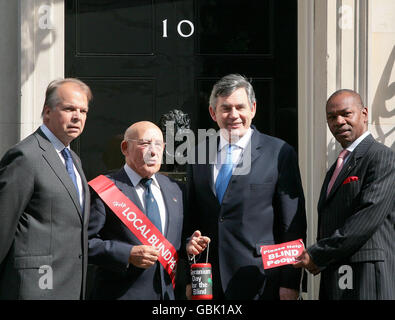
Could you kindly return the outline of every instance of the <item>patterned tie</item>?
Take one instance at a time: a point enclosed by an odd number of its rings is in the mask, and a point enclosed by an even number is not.
[[[344,160],[350,152],[346,149],[344,149],[339,155],[337,160],[336,167],[335,169],[328,185],[327,192],[327,196],[328,196],[333,186],[333,185],[337,178],[339,174],[342,169],[344,162]]]
[[[151,185],[153,180],[150,178],[145,178],[140,180],[141,184],[145,187],[144,197],[145,203],[146,214],[150,221],[156,226],[158,230],[162,233],[162,228],[159,209],[156,201],[154,197],[151,189]]]
[[[223,197],[227,188],[229,182],[232,175],[233,164],[232,161],[232,151],[234,147],[233,145],[229,144],[228,143],[228,148],[226,154],[226,159],[224,164],[222,164],[220,171],[219,171],[215,185],[217,197],[220,204],[222,203]]]
[[[70,177],[73,182],[77,192],[78,200],[79,198],[79,189],[78,187],[76,175],[74,169],[73,162],[70,151],[68,148],[64,148],[61,152],[62,155],[65,160],[66,168],[67,171]]]

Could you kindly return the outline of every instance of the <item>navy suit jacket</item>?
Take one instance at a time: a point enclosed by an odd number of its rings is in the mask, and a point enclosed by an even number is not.
[[[128,263],[131,249],[135,245],[142,245],[136,237],[103,202],[96,192],[92,191],[91,213],[88,231],[89,243],[89,263],[98,266],[93,284],[92,299],[124,299],[143,300],[174,299],[174,292],[170,278],[159,262],[147,269],[139,268]],[[164,235],[177,251],[180,247],[183,219],[183,196],[181,190],[176,182],[161,174],[155,174],[160,186],[166,207],[166,229]],[[123,167],[121,170],[108,176],[123,193],[144,212],[137,194]]]
[[[186,224],[190,227],[190,233],[197,229],[211,238],[209,260],[212,264],[213,268],[214,298],[223,296],[227,299],[277,299],[280,286],[300,290],[301,271],[289,266],[264,270],[260,250],[261,246],[289,241],[306,237],[306,222],[304,198],[296,154],[291,146],[279,139],[261,133],[254,129],[251,139],[251,167],[248,174],[232,176],[221,205],[215,195],[213,179],[213,164],[193,164],[188,167],[188,190],[189,210]],[[197,158],[202,147],[197,146]]]
[[[375,141],[373,136],[369,135],[354,149],[335,182],[327,198],[326,193],[327,187],[335,167],[335,163],[330,169],[327,174],[322,187],[318,208],[319,219],[318,224],[317,243],[308,249],[313,261],[322,269],[321,276],[320,299],[395,299],[395,247],[394,243],[395,235],[394,227],[395,221],[395,193],[394,189],[395,173],[395,154],[393,150]]]

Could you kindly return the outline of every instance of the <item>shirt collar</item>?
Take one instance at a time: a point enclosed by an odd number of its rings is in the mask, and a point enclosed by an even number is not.
[[[135,188],[139,184],[142,178],[142,177],[131,168],[125,163],[124,168],[125,171],[133,185]],[[154,185],[160,189],[160,187],[155,174],[151,177],[153,181],[153,185]]]
[[[45,135],[49,140],[55,148],[57,152],[61,152],[66,146],[55,136],[45,124],[41,124],[40,128]],[[70,148],[68,145],[67,148],[71,149]]]
[[[247,131],[236,143],[232,144],[243,150],[245,149],[250,141],[251,137],[253,133],[253,130],[250,126]],[[218,147],[218,151],[221,151],[224,147],[228,145],[229,143],[221,134],[220,137],[220,141]]]
[[[371,134],[369,133],[371,132],[367,131],[364,133],[357,139],[348,147],[346,149],[351,152],[350,153],[354,151],[355,149],[363,139],[364,139],[369,135]]]

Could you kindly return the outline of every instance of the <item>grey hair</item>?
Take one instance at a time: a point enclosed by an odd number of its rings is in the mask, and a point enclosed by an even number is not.
[[[63,79],[57,79],[50,82],[46,90],[45,96],[45,100],[42,113],[42,117],[44,113],[44,107],[47,106],[52,109],[53,109],[61,102],[57,93],[57,89],[62,85],[66,83],[73,83],[77,85],[86,95],[87,97],[88,103],[92,100],[93,96],[89,86],[80,80],[76,78],[67,78]]]
[[[239,74],[230,74],[225,76],[218,81],[214,85],[209,99],[209,103],[211,107],[215,110],[216,109],[217,101],[218,96],[223,97],[227,97],[231,95],[235,91],[240,88],[245,88],[251,109],[254,103],[256,103],[255,93],[253,88],[249,80],[245,77]]]

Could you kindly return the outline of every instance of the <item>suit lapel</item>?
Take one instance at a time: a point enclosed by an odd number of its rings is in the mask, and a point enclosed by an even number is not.
[[[197,176],[202,185],[207,186],[212,191],[212,195],[215,199],[215,187],[213,181],[214,164],[216,160],[219,138],[217,137],[216,145],[210,146],[210,139],[208,138],[201,143],[197,144],[196,155],[195,160],[197,165],[195,166],[196,170]],[[203,159],[200,158],[204,155]]]
[[[251,169],[253,163],[257,158],[263,154],[264,135],[260,134],[256,128],[252,126],[252,128],[254,131],[251,137],[251,140],[243,152],[242,159],[236,168],[244,167],[241,170],[239,175],[232,175],[228,187],[232,182],[234,180],[238,180],[247,177]],[[198,152],[205,152],[206,156],[206,165],[198,165],[199,170],[198,174],[200,179],[203,179],[202,184],[204,186],[208,185],[212,192],[213,199],[218,203],[218,200],[216,196],[214,180],[213,177],[214,165],[213,163],[217,157],[218,149],[219,137],[217,140],[217,148],[215,150],[209,150],[209,144],[207,139],[206,143],[198,146]],[[229,187],[224,193],[228,192]],[[200,149],[205,147],[205,150]],[[215,151],[215,157],[213,153]]]
[[[334,171],[336,162],[335,164],[332,165],[332,166],[329,170],[326,175],[323,183],[322,186],[318,203],[317,208],[319,213],[322,206],[323,206],[326,201],[327,197],[327,188],[331,177]]]
[[[356,164],[356,160],[355,153],[352,153],[340,172],[333,186],[329,195],[328,194],[328,198],[335,193],[338,188],[342,185],[342,183],[349,173],[355,166]]]
[[[176,212],[177,208],[177,203],[181,199],[176,199],[171,191],[170,187],[159,173],[158,175],[157,173],[156,178],[159,184],[164,201],[166,209],[166,217],[164,235],[165,236],[172,233],[172,212]],[[123,168],[114,176],[116,186],[144,213],[144,209],[135,189],[126,173]],[[166,192],[162,191],[166,190]]]
[[[85,175],[83,171],[79,160],[77,159],[77,155],[71,149],[72,159],[73,157],[73,162],[81,178],[82,185],[83,191],[83,199],[84,205],[82,209],[83,211],[84,223],[88,222],[89,213],[90,209],[90,200],[89,202],[90,197],[89,193],[89,189]]]
[[[157,174],[156,177],[159,184],[164,201],[166,209],[166,217],[164,235],[166,238],[167,234],[173,234],[172,213],[177,212],[178,208],[177,206],[177,202],[182,200],[174,198],[174,193],[164,178],[159,174]],[[115,184],[125,196],[127,196],[144,214],[144,210],[142,204],[134,187],[126,173],[123,167],[119,172],[114,175]],[[166,190],[166,192],[162,191]]]
[[[362,140],[351,154],[350,157],[343,167],[338,176],[326,200],[328,200],[335,194],[337,190],[342,184],[345,179],[350,173],[357,165],[359,160],[367,151],[375,140],[370,134],[364,139]]]
[[[143,206],[133,185],[123,167],[119,172],[114,175],[115,185],[120,189],[122,193],[128,197],[144,214],[144,210]]]
[[[216,192],[215,191],[215,187],[213,178],[214,172],[214,165],[212,164],[208,164],[208,165],[203,167],[206,172],[203,173],[203,177],[207,177],[207,184],[209,185],[212,192],[215,197]]]
[[[254,129],[253,136],[252,134],[250,145],[251,143],[251,165],[257,158],[263,154],[264,148],[263,150],[264,140],[264,136],[259,133],[255,127]],[[247,146],[247,150],[248,152],[248,148]]]
[[[251,170],[253,162],[259,157],[263,154],[264,150],[263,146],[264,144],[264,136],[259,133],[255,127],[253,127],[254,131],[251,137],[251,139],[247,146],[243,151],[242,158],[240,162],[236,168],[240,170],[239,174],[233,174],[230,180],[229,185],[233,181],[242,179],[248,176],[248,175]],[[227,189],[226,193],[229,190]]]
[[[132,202],[133,202],[142,213],[145,214],[143,206],[139,198],[135,188],[132,183],[123,167],[119,171],[114,174],[112,174],[110,178],[114,183],[117,188]],[[137,243],[141,244],[141,242],[135,234],[119,219],[119,222],[123,229],[130,239],[130,243]]]
[[[35,133],[40,147],[43,151],[43,156],[44,158],[57,176],[66,189],[70,196],[76,208],[82,222],[82,213],[80,204],[76,190],[74,185],[64,166],[51,142],[47,139],[43,132],[39,128]]]
[[[166,221],[165,223],[166,227],[164,231],[164,235],[167,239],[167,235],[171,235],[174,234],[173,229],[175,226],[173,223],[173,213],[177,212],[178,210],[178,201],[182,200],[175,197],[171,187],[167,182],[160,174],[156,174],[156,178],[160,186],[161,191],[164,201],[166,209]],[[166,190],[166,192],[162,191]]]

